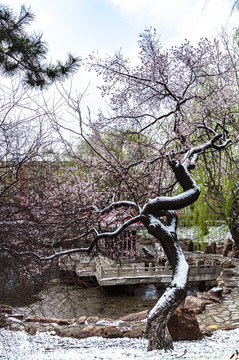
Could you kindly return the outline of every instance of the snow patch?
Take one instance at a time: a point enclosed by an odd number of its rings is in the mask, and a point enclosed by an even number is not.
[[[160,221],[161,220],[158,220],[155,216],[151,215],[148,215],[148,216],[150,219],[150,223],[149,225],[153,227],[161,226],[162,225]]]
[[[104,339],[100,337],[95,337],[84,339],[63,338],[46,333],[37,333],[35,337],[23,332],[16,332],[0,329],[0,358],[6,360],[64,360],[68,359],[73,360],[113,360],[117,359],[138,360],[171,360],[181,356],[182,359],[187,360],[197,359],[204,360],[225,360],[229,359],[238,347],[239,329],[228,331],[215,331],[212,336],[198,341],[185,341],[175,342],[173,351],[155,350],[151,352],[147,352],[147,341],[143,339],[120,338],[116,339]]]
[[[188,277],[189,267],[184,255],[180,247],[178,246],[177,250],[178,258],[178,264],[173,278],[172,285],[178,286],[176,287],[179,288],[183,289],[186,285]]]

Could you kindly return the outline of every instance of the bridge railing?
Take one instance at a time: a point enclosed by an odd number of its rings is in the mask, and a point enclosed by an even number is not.
[[[125,278],[150,277],[154,276],[161,277],[168,277],[172,276],[173,272],[170,266],[167,264],[164,266],[154,266],[150,263],[148,267],[144,266],[138,266],[136,263],[131,266],[124,266],[126,265],[120,266],[119,264],[114,267],[107,267],[103,265],[99,264],[96,265],[96,270],[97,274],[101,279],[116,278]],[[221,270],[220,266],[214,263],[210,264],[202,265],[196,264],[198,265],[191,265],[190,268],[189,276],[193,276],[207,274],[215,274],[213,273],[219,274]]]

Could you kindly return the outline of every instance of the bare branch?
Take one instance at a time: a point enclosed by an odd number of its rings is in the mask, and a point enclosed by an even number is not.
[[[217,124],[216,129],[214,130],[208,127],[204,126],[200,126],[197,128],[202,128],[208,131],[208,132],[212,132],[214,135],[211,139],[204,143],[198,146],[190,148],[188,152],[186,154],[183,160],[183,162],[185,162],[192,158],[187,164],[187,169],[191,169],[195,167],[195,164],[198,159],[198,155],[205,153],[206,150],[210,149],[221,150],[226,148],[227,146],[231,141],[228,131],[223,127],[221,125]],[[216,131],[219,126],[221,126],[223,129],[226,136],[226,138],[222,144],[216,144],[217,141],[223,137],[223,133],[217,133]]]
[[[140,222],[142,218],[141,215],[137,215],[139,216],[134,217],[129,220],[125,222],[119,227],[114,231],[110,232],[105,232],[97,235],[89,247],[88,251],[89,253],[93,250],[94,246],[98,243],[98,241],[104,238],[115,238],[120,235],[123,231],[131,225],[135,223]]]
[[[1,249],[2,251],[6,251],[10,253],[14,253],[15,255],[22,256],[33,256],[37,258],[38,260],[43,261],[47,261],[52,260],[58,257],[60,257],[64,255],[68,255],[79,252],[83,252],[87,253],[89,250],[89,248],[76,248],[53,253],[55,254],[53,254],[48,256],[42,256],[35,252],[29,251],[23,252],[12,249],[6,247],[2,247]]]
[[[128,208],[132,207],[138,211],[140,211],[140,209],[138,205],[134,202],[128,201],[117,201],[119,202],[114,202],[107,207],[101,210],[100,213],[103,214],[107,213],[114,209],[122,207]]]

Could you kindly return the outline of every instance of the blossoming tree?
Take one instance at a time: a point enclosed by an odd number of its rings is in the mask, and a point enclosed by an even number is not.
[[[172,282],[149,315],[147,326],[147,336],[149,340],[148,350],[172,347],[172,341],[167,329],[167,322],[178,305],[182,302],[186,295],[188,275],[188,267],[177,238],[177,211],[194,203],[200,195],[199,187],[188,172],[195,167],[199,155],[221,152],[230,142],[225,117],[220,125],[207,113],[205,106],[209,105],[215,97],[221,98],[226,78],[231,73],[231,65],[227,56],[220,52],[218,43],[202,40],[196,48],[187,42],[181,46],[162,52],[156,33],[146,30],[141,36],[140,44],[139,63],[133,66],[119,53],[105,59],[101,59],[94,55],[90,56],[88,66],[103,77],[102,95],[109,97],[110,109],[107,116],[100,114],[97,121],[90,124],[93,136],[89,138],[79,110],[69,98],[69,102],[78,114],[81,127],[79,135],[88,145],[104,170],[104,176],[115,174],[116,181],[111,189],[119,194],[115,200],[102,210],[95,210],[102,215],[120,208],[133,209],[135,216],[131,216],[113,231],[95,231],[95,238],[86,250],[91,252],[101,239],[117,238],[121,232],[134,223],[141,222],[145,227],[162,245],[173,271]],[[118,147],[114,148],[114,129],[120,129],[118,136],[123,143],[129,134],[136,137],[136,141],[129,148],[125,147],[123,153],[119,154]],[[112,134],[112,142],[106,141],[107,134]],[[178,183],[183,188],[182,194],[177,187]],[[220,77],[221,82],[215,82],[216,77]],[[128,191],[118,191],[117,186],[121,188]],[[142,147],[148,149],[142,152]]]
[[[213,103],[218,111],[223,95],[223,89],[232,69],[228,56],[220,52],[217,42],[201,41],[196,48],[188,42],[179,47],[174,47],[169,50],[162,50],[155,32],[148,30],[141,35],[139,61],[133,65],[119,53],[102,60],[93,54],[88,60],[88,66],[103,77],[102,95],[109,97],[109,108],[107,116],[101,112],[95,122],[90,120],[87,125],[82,118],[79,102],[64,93],[70,109],[80,122],[80,130],[76,135],[83,139],[78,152],[73,149],[70,154],[79,164],[77,177],[74,170],[68,177],[64,173],[62,186],[57,188],[57,177],[47,186],[49,178],[36,189],[36,193],[42,188],[44,194],[44,202],[34,195],[34,185],[28,193],[31,206],[29,213],[38,219],[36,200],[43,214],[38,221],[53,218],[60,228],[67,228],[71,201],[75,210],[71,220],[84,224],[84,218],[90,219],[93,227],[82,226],[76,240],[91,233],[91,242],[84,247],[75,245],[73,237],[71,249],[62,252],[55,249],[55,239],[45,255],[40,247],[16,250],[17,256],[32,256],[41,261],[52,260],[66,254],[82,251],[91,252],[98,244],[100,239],[109,240],[116,237],[128,227],[139,222],[161,243],[173,270],[172,282],[149,315],[147,327],[147,336],[149,340],[149,350],[173,347],[167,328],[167,322],[178,305],[182,302],[186,295],[188,275],[188,267],[177,238],[177,211],[194,203],[199,196],[200,191],[190,172],[199,162],[199,157],[216,155],[226,148],[230,142],[227,124],[231,130],[234,121],[227,123],[228,108],[224,107],[222,112],[216,113]],[[113,231],[104,229],[98,217],[116,210],[121,209],[127,215],[119,220]],[[82,197],[74,197],[74,193],[80,188],[74,185],[74,180],[82,187]],[[4,251],[12,251],[5,247]],[[77,205],[78,200],[82,203]]]

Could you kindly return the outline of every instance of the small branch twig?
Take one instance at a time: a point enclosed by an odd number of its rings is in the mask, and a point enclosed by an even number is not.
[[[33,256],[37,258],[37,259],[41,261],[45,261],[54,260],[52,259],[65,255],[69,255],[78,252],[88,252],[89,250],[89,248],[76,248],[53,253],[55,254],[53,254],[48,256],[42,256],[35,252],[29,251],[23,252],[8,248],[4,247],[2,247],[1,250],[16,254],[16,255],[21,256]]]
[[[141,221],[142,216],[141,215],[137,215],[139,216],[134,217],[129,220],[125,222],[114,231],[110,232],[106,232],[96,235],[95,239],[93,240],[88,249],[88,253],[89,253],[93,250],[94,246],[98,243],[98,241],[104,238],[115,238],[120,235],[123,231],[131,225],[137,222]]]
[[[188,169],[189,170],[193,168],[194,168],[200,154],[205,153],[206,150],[211,148],[219,151],[226,148],[227,146],[231,141],[229,137],[229,133],[222,125],[218,124],[217,123],[215,130],[205,126],[200,126],[197,128],[201,128],[206,130],[209,132],[213,133],[214,136],[209,140],[203,144],[195,147],[190,148],[186,154],[183,160],[183,163],[189,161],[186,165]],[[225,139],[223,143],[221,144],[216,144],[217,141],[222,138],[225,133]],[[223,133],[217,133],[217,129],[220,127],[223,129]]]

